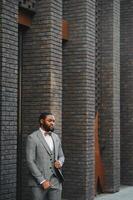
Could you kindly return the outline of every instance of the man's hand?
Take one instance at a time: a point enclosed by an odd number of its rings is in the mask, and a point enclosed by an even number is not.
[[[44,190],[45,188],[45,190],[50,188],[51,186],[52,188],[52,185],[50,181],[46,180],[41,184],[43,188]]]
[[[60,161],[58,160],[56,160],[54,164],[55,168],[60,169],[62,166]]]

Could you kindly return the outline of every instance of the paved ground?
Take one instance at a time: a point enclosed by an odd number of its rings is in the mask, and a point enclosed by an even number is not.
[[[97,196],[96,196],[95,200],[133,200],[133,186],[122,186],[119,192],[112,194],[101,194]]]

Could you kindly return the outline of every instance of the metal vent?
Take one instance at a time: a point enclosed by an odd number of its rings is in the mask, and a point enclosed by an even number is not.
[[[30,11],[35,12],[36,0],[19,0],[19,7]]]

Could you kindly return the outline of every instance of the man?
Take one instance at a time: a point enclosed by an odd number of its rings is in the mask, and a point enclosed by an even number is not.
[[[55,119],[54,114],[45,112],[40,115],[39,119],[40,127],[39,129],[28,136],[26,148],[26,157],[30,174],[29,185],[32,186],[32,192],[33,196],[32,200],[61,200],[61,196],[63,177],[61,170],[62,166],[64,162],[64,156],[61,145],[61,142],[58,136],[54,133]]]

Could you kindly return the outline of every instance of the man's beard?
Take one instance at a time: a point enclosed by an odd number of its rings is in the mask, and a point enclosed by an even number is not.
[[[47,132],[51,131],[52,133],[54,131],[54,127],[50,127],[45,124],[43,124],[43,129]]]

